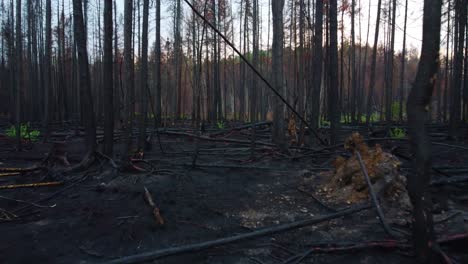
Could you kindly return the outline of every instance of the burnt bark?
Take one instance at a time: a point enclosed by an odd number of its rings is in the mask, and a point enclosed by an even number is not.
[[[96,134],[94,110],[92,93],[91,92],[91,82],[89,68],[86,37],[83,17],[82,4],[81,0],[73,0],[74,35],[76,43],[78,55],[79,77],[82,114],[82,121],[85,127],[86,135],[86,144],[88,152],[94,152],[96,148]]]
[[[407,102],[409,131],[412,150],[415,156],[414,169],[414,173],[408,177],[408,190],[413,207],[413,240],[417,257],[424,263],[435,261],[431,249],[431,245],[435,244],[432,214],[432,205],[431,194],[429,189],[431,178],[431,159],[430,140],[427,133],[427,129],[425,124],[427,120],[427,109],[430,104],[433,91],[436,82],[437,72],[439,65],[440,34],[441,24],[441,12],[442,0],[424,0],[423,29],[423,38],[421,56],[415,81]]]

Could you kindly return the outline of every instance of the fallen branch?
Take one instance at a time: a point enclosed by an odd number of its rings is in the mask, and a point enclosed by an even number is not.
[[[339,243],[335,242],[330,242],[318,243],[314,245],[308,245],[309,249],[304,252],[298,254],[287,259],[283,264],[295,263],[296,264],[303,260],[308,256],[315,253],[336,253],[353,252],[362,250],[375,249],[396,249],[407,250],[412,249],[412,245],[409,244],[405,241],[391,240],[380,240],[382,241],[354,242],[343,242]],[[462,233],[453,235],[437,240],[437,244],[444,244],[465,239],[468,239],[468,233]],[[446,262],[448,258],[442,256]],[[437,251],[441,248],[433,250]],[[442,252],[437,252],[440,254]]]
[[[195,134],[183,132],[178,132],[164,131],[160,133],[171,135],[177,135],[184,136],[201,139],[201,140],[210,141],[216,142],[231,143],[246,145],[250,145],[252,141],[244,140],[239,140],[223,138],[212,138],[204,136],[200,136]],[[260,145],[268,146],[271,147],[275,147],[276,145],[271,143],[263,142],[255,142],[255,144]]]
[[[328,210],[333,212],[337,212],[337,210],[336,209],[331,207],[327,205],[322,201],[317,196],[312,193],[302,189],[299,187],[296,188],[296,189],[301,192],[311,197],[312,198],[323,207]]]
[[[61,182],[56,181],[54,182],[44,182],[34,183],[20,184],[8,185],[4,185],[0,186],[0,189],[11,189],[20,188],[37,187],[56,186],[60,185],[63,183]]]
[[[36,203],[26,201],[17,199],[15,199],[3,196],[0,196],[0,198],[5,200],[12,201],[20,203],[24,203],[35,207],[44,208],[52,208],[56,206],[57,205],[50,205],[52,206],[44,205],[40,205]]]
[[[378,214],[381,223],[385,231],[390,235],[394,237],[396,236],[394,232],[392,232],[392,231],[386,222],[384,216],[383,212],[380,205],[377,197],[373,189],[373,187],[371,181],[364,163],[363,163],[361,155],[358,150],[354,150],[357,157],[363,174],[366,180],[368,187],[368,191],[374,204]]]
[[[255,127],[266,125],[269,125],[273,122],[267,121],[263,121],[265,122],[261,122],[250,124],[248,124],[232,128],[228,130],[225,130],[213,133],[210,134],[210,137],[213,137],[230,133],[234,131],[237,131],[250,128]]]
[[[0,173],[0,177],[3,177],[16,176],[20,175],[22,173],[16,172],[13,172],[9,173]]]
[[[161,215],[159,209],[154,202],[151,194],[146,187],[144,187],[145,197],[146,200],[152,209],[153,214],[157,224],[160,225],[164,225],[164,220]]]
[[[367,204],[354,207],[335,213],[323,216],[276,226],[262,229],[248,233],[199,243],[176,247],[153,251],[125,257],[106,262],[107,264],[124,263],[139,263],[158,259],[169,256],[199,251],[218,246],[229,244],[248,239],[256,238],[264,236],[271,235],[320,223],[355,213],[365,210],[371,207],[370,205]]]

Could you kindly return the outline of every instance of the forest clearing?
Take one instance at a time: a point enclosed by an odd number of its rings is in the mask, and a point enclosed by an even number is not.
[[[468,0],[325,0],[0,0],[0,263],[295,263],[468,263]]]

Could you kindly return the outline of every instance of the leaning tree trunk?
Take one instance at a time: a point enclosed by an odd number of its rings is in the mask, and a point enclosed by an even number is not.
[[[429,188],[431,179],[431,157],[430,142],[425,124],[427,117],[427,109],[431,102],[431,98],[436,79],[439,62],[440,34],[441,21],[441,0],[424,0],[423,37],[421,56],[415,81],[407,102],[409,132],[412,148],[415,156],[414,173],[408,177],[408,190],[413,206],[413,238],[417,257],[424,263],[434,260],[430,246],[435,244],[434,235],[432,213],[432,202]]]
[[[104,67],[103,71],[104,77],[104,113],[104,153],[107,155],[112,156],[113,150],[114,116],[113,97],[113,77],[112,44],[112,37],[113,33],[112,24],[112,0],[105,0],[104,5]]]
[[[279,94],[283,95],[283,42],[284,38],[283,25],[283,16],[284,0],[274,0],[272,3],[273,27],[272,59],[272,71],[274,88],[278,91]],[[279,98],[275,96],[273,111],[273,133],[272,137],[274,142],[282,148],[286,149],[286,142],[284,130],[284,114],[283,105]]]
[[[85,127],[86,135],[86,144],[88,152],[91,153],[95,151],[96,147],[96,135],[95,120],[93,104],[93,98],[91,92],[91,82],[89,68],[86,37],[83,17],[82,4],[81,0],[73,0],[74,35],[76,43],[78,55],[79,76],[81,105],[82,111],[82,121]]]

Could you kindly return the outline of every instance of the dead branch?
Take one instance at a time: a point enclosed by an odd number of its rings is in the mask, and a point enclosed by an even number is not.
[[[199,243],[176,247],[153,251],[124,257],[107,262],[105,264],[126,263],[139,263],[158,259],[169,256],[183,254],[200,251],[214,247],[238,242],[244,240],[256,238],[264,236],[276,234],[320,223],[355,213],[365,210],[372,206],[368,204],[367,204],[357,206],[335,213],[323,216],[299,221],[262,229],[247,233],[233,236]]]
[[[52,208],[56,206],[57,205],[50,205],[52,206],[44,205],[40,205],[36,203],[32,202],[30,202],[22,200],[9,198],[4,196],[0,196],[1,199],[12,201],[20,203],[23,203],[28,204],[35,207],[44,208]]]
[[[387,233],[388,234],[396,238],[396,234],[392,231],[388,225],[385,220],[384,215],[373,187],[371,181],[364,163],[363,163],[361,155],[358,150],[354,150],[357,157],[363,174],[366,180],[368,187],[368,191],[374,204],[378,214],[381,223],[384,229]]]
[[[63,184],[60,182],[54,181],[56,182],[46,182],[30,183],[22,184],[4,185],[0,186],[0,189],[14,189],[19,188],[38,187],[55,186]]]
[[[227,134],[233,132],[233,131],[237,131],[254,127],[259,127],[265,125],[271,125],[272,122],[268,121],[263,121],[265,122],[261,122],[250,124],[248,124],[232,128],[228,130],[225,130],[213,133],[210,134],[210,137],[214,137]]]
[[[145,198],[152,210],[155,220],[158,225],[164,225],[164,220],[161,215],[160,213],[160,209],[155,204],[151,194],[146,187],[144,187],[145,197]]]
[[[162,134],[173,135],[177,135],[184,136],[201,139],[202,140],[215,142],[232,143],[246,145],[251,145],[251,141],[245,140],[239,140],[223,138],[212,138],[195,134],[183,132],[179,132],[163,131]],[[260,145],[262,145],[271,147],[275,147],[277,145],[270,143],[257,141],[255,144]]]

